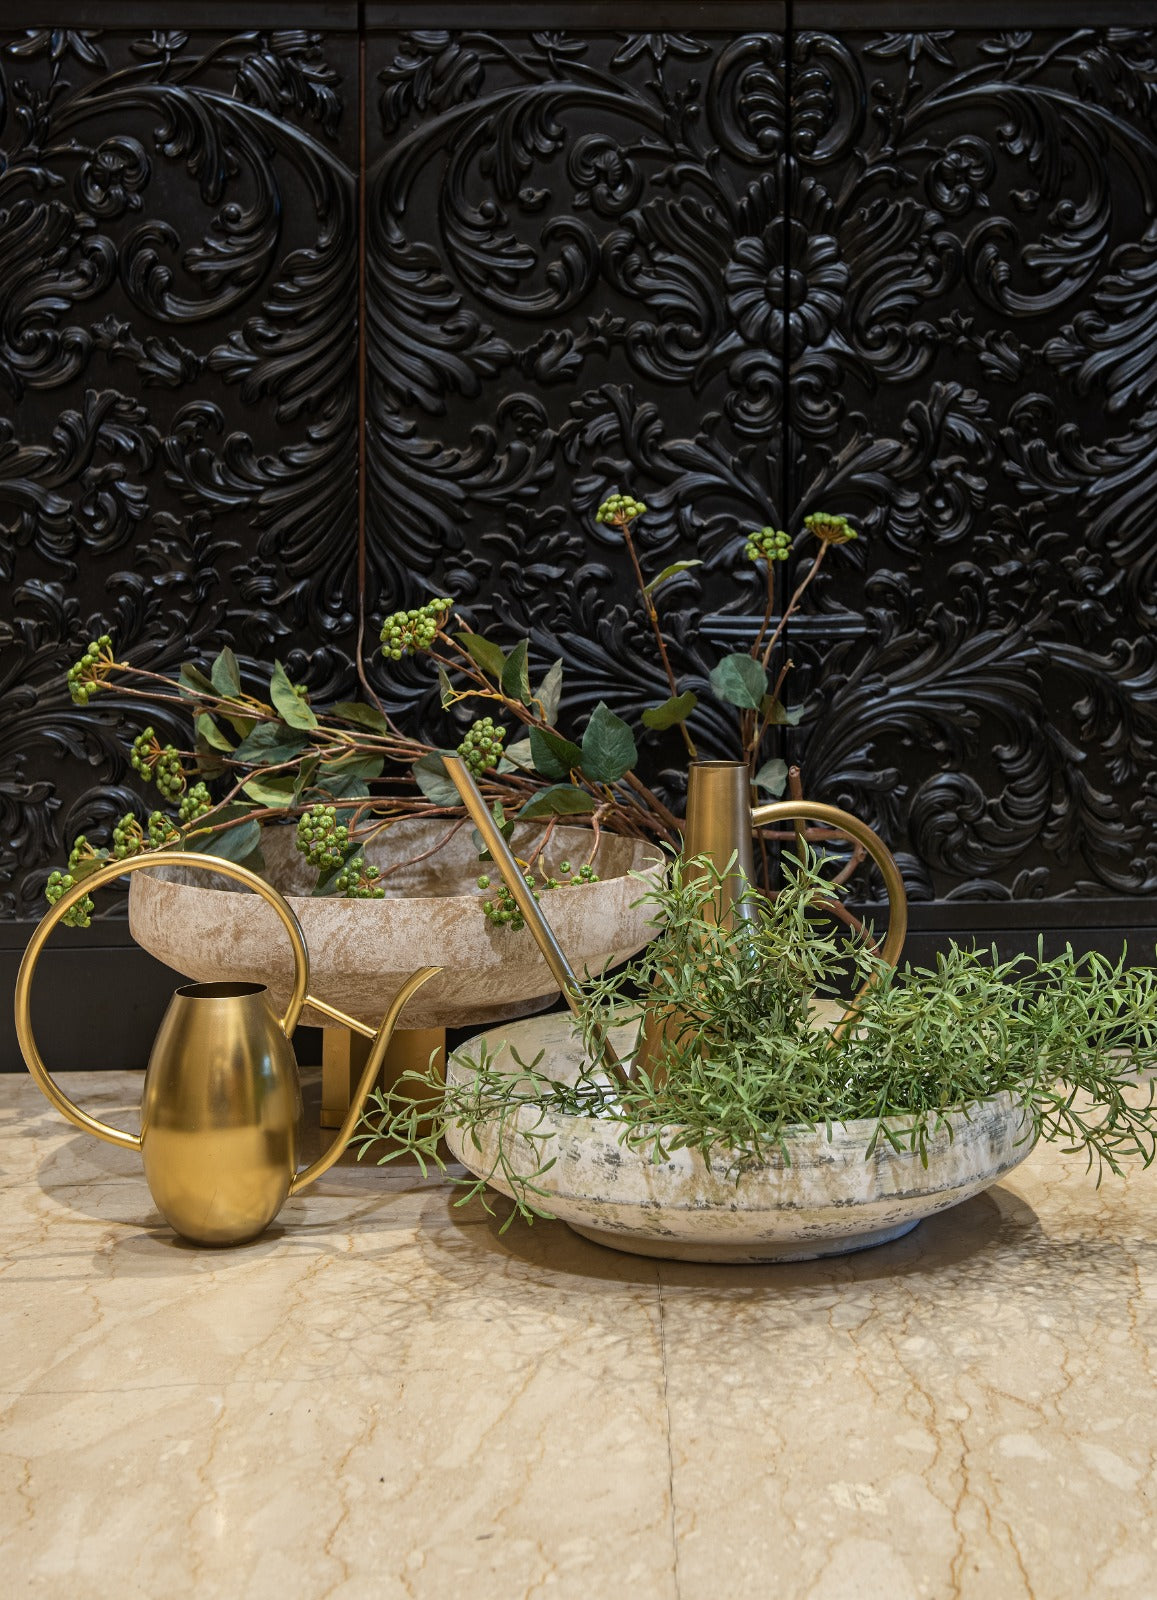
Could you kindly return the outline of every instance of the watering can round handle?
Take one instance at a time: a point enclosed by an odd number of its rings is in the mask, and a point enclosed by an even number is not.
[[[225,859],[205,854],[163,850],[106,865],[81,880],[53,905],[34,931],[21,962],[15,990],[15,1020],[19,1044],[30,1073],[51,1104],[74,1125],[109,1142],[134,1149],[141,1147],[141,1136],[117,1129],[84,1112],[64,1094],[49,1073],[36,1044],[31,1021],[30,993],[36,964],[53,929],[73,906],[81,902],[86,895],[137,869],[167,866],[198,867],[224,875],[254,890],[275,910],[289,936],[294,955],[295,975],[290,1002],[278,1023],[288,1036],[294,1031],[305,1000],[309,981],[309,956],[300,924],[283,896],[253,871]]]
[[[907,933],[908,915],[907,896],[897,863],[885,843],[875,831],[853,815],[840,808],[820,802],[791,799],[756,806],[752,810],[752,829],[793,821],[817,821],[837,830],[862,846],[881,872],[889,905],[888,932],[879,953],[880,961],[894,968],[901,953]],[[834,1036],[844,1031],[855,1018],[857,1002],[878,979],[878,971],[874,971],[855,996],[834,1030]]]

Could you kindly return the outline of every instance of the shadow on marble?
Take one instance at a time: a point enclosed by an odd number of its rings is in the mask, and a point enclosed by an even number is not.
[[[944,1271],[1018,1243],[1041,1230],[1034,1209],[1018,1196],[998,1187],[925,1221],[903,1239],[865,1251],[810,1262],[718,1265],[680,1262],[632,1255],[580,1238],[560,1223],[539,1220],[530,1226],[516,1219],[504,1234],[505,1202],[498,1199],[499,1213],[489,1217],[476,1202],[457,1216],[465,1226],[471,1212],[478,1212],[493,1250],[538,1268],[552,1268],[552,1253],[564,1235],[573,1243],[566,1250],[569,1268],[588,1279],[612,1278],[653,1284],[660,1273],[664,1285],[675,1289],[757,1287],[772,1290],[805,1288],[839,1281],[864,1282]]]

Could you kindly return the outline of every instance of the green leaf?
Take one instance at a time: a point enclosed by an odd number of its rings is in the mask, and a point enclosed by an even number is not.
[[[777,698],[767,694],[762,701],[759,709],[767,719],[770,726],[798,726],[803,714],[803,705],[787,709]]]
[[[213,663],[211,670],[211,685],[221,697],[230,699],[240,696],[242,687],[237,659],[232,649],[226,645]]]
[[[261,826],[255,819],[218,833],[201,835],[188,839],[186,847],[197,852],[216,855],[231,861],[253,865],[255,857],[260,856]]]
[[[452,705],[457,697],[457,692],[445,669],[439,664],[436,668],[440,694],[440,702],[443,709]]]
[[[363,852],[363,846],[359,841],[355,840],[348,843],[344,849],[339,864],[326,872],[320,873],[316,884],[310,894],[314,897],[323,897],[339,893],[335,882],[349,863]]]
[[[665,568],[643,588],[644,594],[649,595],[667,580],[681,573],[703,564],[701,560],[695,559],[675,562]]]
[[[440,806],[458,805],[462,802],[457,789],[447,772],[442,755],[435,751],[423,756],[413,764],[412,771],[418,786],[427,799]]]
[[[536,691],[534,697],[539,703],[544,721],[554,724],[557,720],[561,698],[563,678],[563,662],[561,658],[554,662]]]
[[[68,869],[75,882],[79,882],[108,864],[109,858],[109,851],[102,850],[89,857],[84,858]]]
[[[377,707],[361,702],[339,702],[332,706],[331,713],[334,717],[361,726],[378,733],[388,733],[388,726],[385,716]]]
[[[529,742],[535,770],[544,777],[553,780],[567,779],[573,769],[582,770],[583,752],[577,745],[552,731],[532,728],[530,733]]]
[[[528,672],[528,641],[524,639],[519,641],[508,657],[502,670],[500,686],[504,694],[525,704],[530,703],[530,690]]]
[[[212,749],[231,754],[234,747],[209,714],[203,713],[195,719],[195,729],[199,740]]]
[[[607,783],[615,782],[634,766],[638,756],[636,743],[630,726],[610,710],[604,702],[599,702],[592,714],[583,735],[582,748],[582,770],[586,776],[596,782]]]
[[[196,743],[196,757],[195,770],[199,778],[212,780],[224,775],[228,769],[222,757],[206,746],[198,739]]]
[[[304,734],[281,723],[259,723],[233,752],[234,760],[259,766],[276,765],[292,759],[299,754],[309,742]]]
[[[303,761],[297,772],[294,785],[294,803],[298,801],[303,793],[312,786],[320,763],[318,757],[312,757]]]
[[[589,813],[594,809],[595,800],[589,793],[572,785],[559,784],[546,789],[530,799],[519,812],[519,819],[530,819],[552,815],[576,815]]]
[[[370,791],[365,781],[355,773],[338,772],[326,775],[324,771],[318,777],[315,787],[315,792],[323,794],[332,800],[340,799],[351,800],[364,799],[370,797]]]
[[[736,653],[724,657],[710,673],[709,680],[712,690],[719,699],[743,709],[758,709],[767,691],[768,684],[766,671],[759,662],[746,653]]]
[[[698,704],[698,697],[693,691],[687,691],[679,695],[670,698],[659,706],[648,708],[641,713],[641,720],[646,727],[657,730],[664,730],[684,722]]]
[[[788,770],[786,762],[779,758],[773,758],[764,763],[756,774],[754,780],[755,786],[775,796],[782,795],[786,786]]]
[[[296,796],[296,781],[294,776],[281,777],[255,777],[248,780],[243,784],[243,792],[259,804],[269,806],[285,807],[292,804]]]
[[[212,682],[194,665],[186,663],[179,670],[178,684],[181,691],[192,698],[207,695],[216,698]]]
[[[534,771],[534,759],[532,751],[532,744],[530,739],[524,739],[508,747],[498,766],[498,772],[520,769],[527,771]]]
[[[506,659],[502,650],[495,644],[479,635],[467,632],[454,634],[455,641],[463,647],[483,672],[496,681],[501,681]]]
[[[275,708],[286,723],[295,728],[308,730],[318,727],[317,719],[311,708],[296,692],[281,663],[277,660],[274,667],[270,687],[271,700]]]
[[[385,757],[370,754],[345,757],[322,765],[320,772],[323,777],[331,773],[350,773],[365,779],[375,779],[381,776],[385,763]]]

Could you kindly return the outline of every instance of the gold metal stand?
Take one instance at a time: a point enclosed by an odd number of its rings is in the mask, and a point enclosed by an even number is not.
[[[340,1127],[347,1115],[352,1093],[359,1081],[367,1060],[371,1041],[345,1027],[335,1026],[324,1029],[323,1039],[321,1127],[325,1128]],[[437,1069],[444,1074],[446,1042],[445,1029],[426,1028],[396,1030],[387,1051],[377,1081],[379,1087],[406,1091],[408,1086],[398,1082],[407,1071],[425,1072],[432,1054],[438,1053]]]

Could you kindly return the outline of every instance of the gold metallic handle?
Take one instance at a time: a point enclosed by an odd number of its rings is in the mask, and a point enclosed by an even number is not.
[[[51,1104],[71,1123],[107,1142],[139,1150],[142,1137],[119,1130],[86,1113],[64,1094],[49,1073],[36,1044],[31,1021],[31,987],[36,964],[53,929],[70,909],[90,893],[112,883],[121,876],[143,868],[170,866],[204,868],[224,875],[254,890],[275,910],[288,933],[294,953],[295,979],[289,1004],[279,1023],[288,1036],[293,1032],[305,1001],[309,978],[309,959],[304,937],[296,917],[282,895],[250,869],[224,859],[205,854],[180,851],[157,851],[105,866],[81,880],[53,905],[34,931],[21,962],[15,990],[15,1021],[19,1044],[30,1073]]]
[[[890,851],[876,832],[853,815],[837,807],[823,803],[792,799],[755,806],[752,811],[752,829],[800,819],[822,822],[861,844],[880,870],[883,878],[889,906],[888,932],[879,954],[880,960],[894,968],[901,953],[907,933],[908,917],[907,897],[900,871]],[[859,1000],[878,979],[878,973],[873,973],[861,987],[833,1031],[833,1039],[839,1037],[855,1018]]]
[[[459,756],[444,754],[443,759],[445,767],[456,787],[467,811],[495,862],[506,886],[531,932],[552,975],[573,1015],[581,1017],[581,987],[564,951],[525,881],[518,863],[489,810],[471,772]],[[628,1078],[604,1030],[598,1029],[593,1034],[597,1054],[612,1077],[625,1084]]]
[[[321,1176],[335,1164],[347,1146],[381,1067],[399,1016],[409,999],[430,979],[443,971],[441,967],[432,966],[420,969],[410,976],[399,990],[379,1028],[375,1030],[325,1003],[309,997],[311,1007],[374,1041],[344,1121],[327,1150],[315,1162],[295,1174],[291,1180],[289,1195],[294,1195]]]

